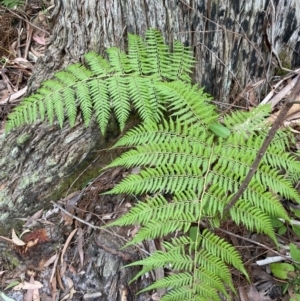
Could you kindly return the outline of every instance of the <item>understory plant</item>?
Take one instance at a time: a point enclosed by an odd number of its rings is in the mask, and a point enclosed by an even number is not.
[[[175,233],[177,234],[163,243],[163,249],[142,260],[130,264],[144,266],[136,278],[158,267],[163,267],[168,270],[168,276],[155,282],[143,291],[166,287],[167,292],[160,300],[221,300],[222,295],[228,298],[230,290],[235,291],[230,271],[233,267],[248,277],[239,253],[229,242],[219,236],[215,231],[224,220],[230,220],[237,225],[242,225],[251,231],[267,234],[276,244],[276,238],[271,220],[277,217],[289,222],[289,217],[280,200],[286,198],[300,204],[300,198],[293,186],[300,174],[300,165],[295,156],[286,151],[291,139],[286,131],[278,131],[260,163],[256,173],[240,198],[227,213],[224,209],[247,175],[268,132],[268,128],[264,121],[271,109],[267,106],[260,106],[250,112],[234,112],[221,118],[211,101],[211,97],[191,81],[190,75],[194,60],[191,52],[177,41],[171,50],[166,46],[160,33],[155,30],[148,30],[145,39],[135,35],[129,35],[128,54],[115,47],[107,50],[108,60],[93,52],[85,55],[86,66],[74,64],[62,71],[56,73],[53,79],[46,81],[36,93],[26,98],[9,116],[6,126],[8,131],[18,126],[47,118],[50,123],[56,121],[62,127],[67,116],[71,127],[75,124],[78,108],[82,115],[85,125],[89,126],[93,114],[104,134],[112,110],[123,130],[131,110],[136,110],[142,119],[141,124],[125,133],[114,147],[126,147],[131,148],[107,167],[122,166],[128,168],[140,167],[140,173],[129,175],[108,193],[124,193],[138,195],[140,199],[129,212],[115,221],[110,225],[139,225],[139,230],[129,245],[145,240],[159,238]]]

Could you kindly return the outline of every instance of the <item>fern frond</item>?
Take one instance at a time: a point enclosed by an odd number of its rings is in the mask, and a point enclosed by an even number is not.
[[[239,254],[225,240],[221,239],[214,234],[206,230],[194,241],[189,238],[181,236],[169,242],[165,242],[164,245],[166,252],[159,251],[155,252],[152,256],[137,262],[133,263],[127,266],[142,265],[143,268],[139,275],[158,267],[167,267],[172,269],[175,274],[157,281],[152,285],[142,291],[159,288],[168,288],[172,289],[161,299],[168,300],[182,300],[177,298],[184,296],[185,300],[193,300],[193,298],[207,298],[211,300],[221,300],[217,292],[221,292],[227,297],[226,286],[233,288],[233,285],[230,272],[224,261],[232,264],[241,270],[245,275],[247,274],[244,268]],[[180,273],[175,272],[182,270],[187,271]]]
[[[108,86],[112,100],[115,114],[120,125],[121,130],[123,130],[126,122],[128,118],[130,111],[130,105],[128,100],[129,98],[127,87],[128,86],[128,82],[126,78],[120,77],[112,77],[114,78],[109,78],[108,82]]]
[[[93,106],[91,97],[89,87],[85,85],[81,85],[80,83],[75,87],[76,89],[76,94],[78,98],[79,102],[80,109],[81,109],[84,121],[86,128],[89,124],[92,116],[92,110]]]
[[[134,244],[139,243],[145,240],[154,239],[159,237],[163,237],[171,233],[182,230],[185,234],[191,226],[191,223],[194,219],[194,217],[181,214],[182,220],[169,219],[167,220],[155,220],[147,222],[138,232],[130,242],[126,246]]]
[[[157,121],[161,118],[161,114],[156,115],[158,104],[157,99],[150,94],[149,88],[149,80],[144,78],[136,77],[130,77],[128,85],[129,91],[129,95],[130,95],[133,103],[139,114],[146,124],[152,121]]]
[[[170,99],[160,92],[163,87],[161,83],[177,80],[190,81],[189,70],[193,62],[192,54],[181,43],[176,43],[171,53],[159,32],[153,29],[147,32],[145,42],[139,36],[129,35],[129,44],[128,55],[114,46],[107,50],[109,61],[94,52],[89,53],[84,56],[87,67],[78,63],[68,66],[65,70],[57,72],[51,80],[45,81],[33,97],[25,98],[20,106],[9,115],[6,124],[7,131],[24,124],[34,122],[39,118],[43,121],[46,115],[51,125],[56,117],[61,128],[66,115],[69,120],[70,125],[74,126],[78,107],[82,114],[85,125],[88,126],[94,113],[101,129],[104,134],[112,107],[122,130],[128,118],[131,108],[135,108],[140,115],[141,119],[147,123],[151,121],[159,122],[166,110],[167,104],[174,98],[170,94]],[[198,94],[200,101],[202,96]]]
[[[146,170],[142,170],[139,175],[131,175],[123,180],[122,182],[110,191],[110,193],[131,193],[142,194],[148,191],[155,193],[162,192],[169,193],[173,193],[186,190],[192,190],[201,191],[203,187],[204,179],[203,172],[205,172],[205,169],[201,170],[196,166],[187,166],[176,164],[177,165],[161,166],[154,168],[149,168]]]
[[[209,101],[211,98],[208,94],[204,93],[203,89],[199,89],[197,85],[192,86],[180,81],[178,82],[164,83],[157,86],[160,92],[164,97],[165,103],[169,104],[169,107],[172,113],[173,112],[172,116],[176,116],[179,121],[187,123],[191,125],[206,125],[211,123],[216,122],[218,116],[215,111],[215,107],[210,104]],[[205,105],[205,110],[203,109]]]
[[[264,233],[266,234],[276,242],[275,232],[271,222],[270,216],[264,213],[260,209],[253,207],[250,203],[245,200],[241,200],[229,211],[233,221],[237,224],[243,224],[251,231],[255,230],[259,233]]]
[[[171,60],[168,54],[168,47],[166,46],[160,33],[158,30],[153,29],[146,32],[147,51],[148,63],[153,73],[161,79],[166,78],[166,79],[171,78],[170,73],[170,65]]]
[[[96,119],[100,127],[100,129],[103,135],[104,135],[109,119],[111,108],[107,83],[97,79],[92,79],[94,80],[89,81],[89,85],[94,111],[95,111]],[[100,97],[101,101],[100,103],[99,99]]]
[[[130,130],[123,136],[118,140],[114,147],[127,146],[134,146],[147,144],[151,143],[156,144],[164,143],[168,144],[175,136],[182,139],[182,141],[188,141],[195,144],[199,143],[201,144],[205,143],[205,138],[207,135],[202,127],[190,127],[187,123],[183,124],[177,120],[173,121],[172,119],[168,120],[162,119],[160,123],[158,124],[154,122],[140,125]]]
[[[77,109],[76,104],[74,101],[75,97],[75,93],[73,89],[69,88],[65,88],[63,92],[63,96],[67,113],[67,114],[69,121],[70,126],[73,127],[75,123],[77,113]],[[41,114],[42,116],[42,113]]]
[[[246,138],[248,134],[252,134],[256,131],[261,131],[267,129],[265,122],[265,118],[270,114],[271,109],[271,105],[263,105],[255,108],[250,112],[236,111],[234,114],[225,116],[223,121],[225,125],[233,131],[242,135]]]
[[[175,109],[179,111],[176,119],[165,120],[160,124],[151,123],[141,125],[130,131],[119,140],[116,146],[134,146],[108,166],[143,167],[138,175],[130,175],[113,188],[111,193],[158,194],[139,203],[112,225],[140,224],[140,229],[131,243],[137,243],[144,239],[151,239],[164,236],[172,232],[187,233],[192,224],[204,219],[213,226],[219,224],[225,206],[237,191],[250,170],[253,161],[266,136],[266,130],[249,132],[243,134],[235,128],[227,139],[217,137],[205,127],[211,122],[204,117],[198,118],[202,113],[200,108],[180,111],[180,101]],[[157,255],[146,261],[138,262],[145,267],[139,275],[156,267],[171,264],[172,271],[182,273],[186,282],[188,278],[186,272],[195,279],[190,287],[183,285],[177,287],[172,283],[177,277],[159,281],[156,288],[166,285],[170,290],[163,298],[180,301],[176,296],[185,296],[186,300],[194,300],[194,298],[207,298],[206,292],[200,288],[207,286],[204,280],[210,275],[216,276],[217,282],[210,282],[208,287],[224,293],[227,288],[234,289],[227,265],[232,265],[245,274],[246,273],[239,255],[231,245],[214,234],[205,230],[193,242],[186,236],[175,244],[173,240],[169,247],[165,242],[166,255]],[[241,198],[230,211],[230,217],[238,225],[242,224],[250,230],[266,234],[276,242],[276,238],[270,217],[282,218],[288,221],[289,216],[280,202],[280,196],[287,197],[299,202],[299,195],[293,187],[291,178],[300,177],[300,163],[285,150],[288,134],[280,133],[272,143],[250,183],[246,188]],[[259,114],[246,123],[262,127],[260,114],[264,113],[263,109]],[[194,259],[192,270],[185,260],[187,255]],[[173,266],[173,260],[176,258],[187,265]],[[236,121],[248,117],[249,113],[239,117],[232,116],[232,120]],[[291,168],[291,177],[284,176],[282,173],[285,168],[288,173]],[[195,118],[191,125],[185,119]],[[218,119],[214,115],[211,123]],[[229,121],[225,126],[233,127]],[[222,283],[226,284],[221,288],[218,284]],[[174,104],[176,98],[171,98]],[[185,95],[185,100],[190,99]]]
[[[204,230],[199,239],[200,239],[202,243],[202,247],[206,249],[208,252],[215,256],[219,258],[223,261],[231,265],[232,265],[237,269],[241,271],[245,274],[247,274],[246,270],[245,270],[241,259],[239,254],[234,247],[227,242],[223,239],[210,232],[206,229],[207,230]]]
[[[139,203],[112,225],[123,225],[138,224],[141,228],[129,244],[164,236],[176,231],[180,237],[164,243],[166,252],[159,251],[144,259],[130,265],[143,265],[142,269],[135,278],[158,267],[165,267],[171,270],[171,275],[147,288],[151,289],[167,287],[168,291],[161,301],[220,300],[219,291],[226,297],[228,290],[235,291],[228,266],[232,266],[247,276],[239,254],[227,241],[219,237],[212,231],[200,230],[203,219],[211,229],[219,225],[224,217],[224,209],[244,181],[268,132],[265,118],[270,109],[264,105],[249,112],[237,112],[223,118],[224,127],[229,134],[224,135],[216,130],[216,125],[222,128],[220,123],[221,117],[210,103],[211,97],[196,85],[191,85],[190,71],[193,63],[192,53],[180,43],[175,43],[171,53],[157,30],[149,30],[145,40],[130,34],[128,55],[116,48],[107,49],[108,60],[94,53],[85,54],[86,66],[75,64],[55,74],[54,78],[43,83],[37,93],[28,97],[7,117],[6,130],[47,117],[51,125],[56,118],[62,128],[66,115],[72,127],[75,123],[78,109],[82,113],[84,122],[87,127],[94,115],[104,135],[112,109],[122,130],[133,108],[137,111],[143,123],[123,136],[114,147],[133,147],[107,167],[123,166],[127,168],[140,167],[139,174],[129,175],[108,193],[126,193],[138,195],[148,194],[152,196]],[[291,139],[286,131],[278,131],[251,181],[238,201],[229,212],[230,218],[238,225],[242,224],[250,230],[266,234],[276,241],[270,217],[290,219],[280,201],[284,197],[300,203],[300,196],[293,186],[300,176],[300,162],[286,150]]]
[[[91,70],[95,75],[103,77],[108,75],[110,71],[110,66],[108,62],[103,58],[96,53],[94,52],[90,52],[86,54],[85,55],[84,57],[87,63]]]
[[[77,81],[81,81],[83,82],[93,77],[93,73],[84,66],[78,63],[75,64],[71,65],[69,65],[65,70],[65,71],[71,73]],[[48,82],[47,80],[45,83]]]
[[[109,60],[111,68],[110,71],[117,75],[123,75],[131,72],[132,70],[129,59],[128,58],[125,53],[123,53],[120,49],[116,47],[112,47],[112,48],[107,49],[107,53],[109,57]]]
[[[136,35],[130,34],[128,36],[128,40],[129,48],[128,55],[133,71],[139,75],[148,75],[152,73],[153,72],[150,65],[148,61],[148,56],[146,44],[142,39],[142,38]]]
[[[171,71],[171,78],[175,81],[180,80],[178,81],[189,82],[191,81],[191,77],[189,75],[195,62],[193,58],[193,55],[190,49],[186,47],[181,43],[175,40],[174,45],[174,51],[172,57],[172,61],[174,62]]]

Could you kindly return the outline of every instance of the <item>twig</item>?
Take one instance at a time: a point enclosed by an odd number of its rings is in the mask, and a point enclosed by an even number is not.
[[[273,252],[273,253],[282,257],[287,260],[292,261],[292,259],[286,256],[271,248],[254,240],[244,237],[234,233],[228,231],[221,228],[218,228],[218,231],[220,231],[224,233],[229,235],[230,236],[234,236],[240,239],[250,242],[259,246],[263,248]]]
[[[31,26],[49,35],[51,34],[47,31],[37,26],[31,22],[27,20],[10,9],[6,7],[4,8],[9,11],[12,14],[21,19]]]
[[[226,215],[229,211],[236,203],[248,186],[252,178],[256,172],[263,157],[268,147],[275,135],[281,124],[284,120],[286,115],[292,106],[294,102],[299,100],[300,86],[300,75],[297,81],[291,92],[289,99],[285,103],[276,119],[275,120],[264,141],[255,159],[252,164],[248,173],[237,192],[235,193],[229,202],[225,207],[223,214]]]

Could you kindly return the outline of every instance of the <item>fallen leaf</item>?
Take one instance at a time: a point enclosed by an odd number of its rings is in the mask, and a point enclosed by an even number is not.
[[[38,211],[29,218],[25,224],[24,227],[29,227],[36,223],[37,220],[41,218],[43,213],[44,209],[42,209]]]
[[[78,230],[77,228],[73,230],[69,235],[63,248],[61,255],[61,265],[63,262],[63,258],[67,248],[69,245],[73,237],[77,231]]]
[[[38,44],[42,45],[46,45],[47,43],[47,39],[43,36],[39,36],[35,34],[34,34],[32,38],[34,38],[32,39],[38,43]]]
[[[43,284],[41,282],[37,281],[35,281],[32,283],[25,281],[24,280],[23,287],[21,288],[26,289],[38,289],[43,287]]]
[[[13,228],[12,231],[12,240],[14,244],[18,246],[23,246],[27,244],[19,238],[17,236]]]
[[[83,242],[83,232],[82,228],[79,228],[78,231],[78,249],[80,260],[80,266],[83,267],[84,259]]]
[[[58,255],[56,254],[54,255],[47,260],[44,264],[43,267],[47,267],[52,264],[56,260]]]

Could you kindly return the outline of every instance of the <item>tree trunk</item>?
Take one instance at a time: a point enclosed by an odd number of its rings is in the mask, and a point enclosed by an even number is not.
[[[214,96],[215,100],[225,104],[241,97],[247,102],[248,90],[255,87],[256,97],[259,101],[269,87],[276,66],[280,63],[287,68],[292,69],[300,66],[300,7],[297,0],[282,1],[276,0],[226,0],[222,1],[212,0],[169,1],[159,0],[115,0],[97,1],[60,0],[56,2],[52,17],[53,29],[51,43],[44,57],[38,60],[29,83],[29,92],[36,90],[42,81],[48,78],[56,71],[71,63],[82,61],[82,56],[91,49],[105,55],[105,48],[116,46],[126,49],[128,32],[143,35],[148,28],[159,28],[171,48],[175,38],[192,48],[197,62],[194,71],[194,80]],[[66,191],[72,183],[65,183],[70,178],[75,179],[74,172],[80,173],[82,169],[95,159],[94,150],[108,147],[119,134],[115,122],[111,122],[107,137],[102,137],[96,124],[86,129],[79,120],[73,129],[66,127],[60,131],[57,126],[48,126],[44,124],[33,125],[17,130],[6,136],[0,136],[0,169],[0,218],[4,229],[11,229],[14,225],[14,218],[28,215],[48,203],[50,199],[57,199],[62,196],[53,195],[54,187]],[[100,165],[108,163],[110,156],[103,152]],[[261,85],[254,87],[262,79]]]

